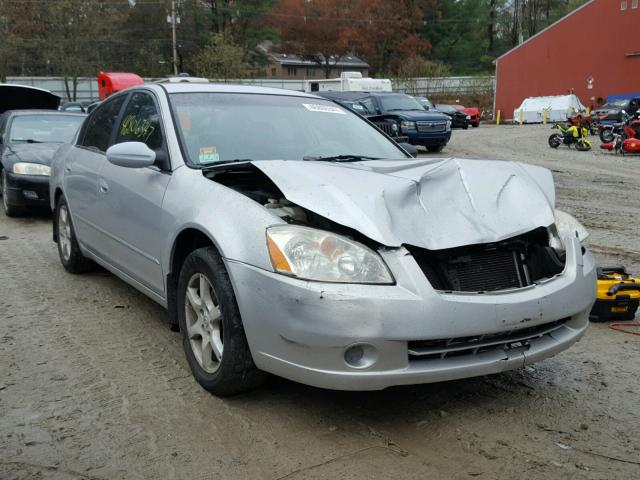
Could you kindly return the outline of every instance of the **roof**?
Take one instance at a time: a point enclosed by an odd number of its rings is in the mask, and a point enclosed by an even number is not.
[[[515,51],[544,33],[545,32],[559,24],[569,17],[580,11],[595,2],[595,0],[590,0],[574,10],[542,30],[508,51],[496,58],[496,62]]]
[[[9,110],[3,113],[14,116],[35,115],[47,115],[70,116],[78,116],[85,117],[86,115],[85,113],[73,112],[68,112],[56,110],[38,109],[18,109],[14,110]]]
[[[283,65],[318,66],[318,62],[309,59],[297,54],[279,53],[269,53],[268,55],[276,61]],[[340,57],[336,62],[336,57],[332,56],[329,58],[331,66],[346,67],[369,68],[369,64],[360,58],[353,55],[347,55]],[[324,57],[320,55],[319,57],[324,63]]]
[[[307,93],[277,88],[250,86],[246,85],[226,84],[217,84],[213,83],[209,84],[191,83],[165,83],[161,84],[146,84],[145,88],[161,88],[170,93],[235,93],[292,96],[312,98],[318,98],[317,96]]]

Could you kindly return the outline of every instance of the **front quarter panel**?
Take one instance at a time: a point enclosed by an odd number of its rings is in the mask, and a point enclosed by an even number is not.
[[[267,250],[265,233],[268,226],[284,222],[251,199],[231,189],[206,178],[200,170],[184,166],[175,170],[166,192],[163,207],[165,217],[164,221],[170,234],[162,259],[164,271],[170,272],[174,241],[182,231],[189,228],[200,230],[210,238],[225,259],[246,263],[262,269],[273,270]]]

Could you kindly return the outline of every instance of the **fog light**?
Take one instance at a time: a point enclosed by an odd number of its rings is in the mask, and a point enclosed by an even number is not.
[[[27,198],[37,200],[38,198],[38,194],[34,191],[23,191],[23,195]]]
[[[377,349],[372,345],[363,343],[349,346],[344,353],[344,359],[347,365],[353,368],[365,368],[369,367],[375,363],[377,359]]]

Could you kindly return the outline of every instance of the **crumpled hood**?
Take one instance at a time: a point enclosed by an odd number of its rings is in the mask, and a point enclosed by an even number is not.
[[[257,161],[251,162],[273,181],[288,200],[344,226],[349,227],[386,246],[395,247],[407,244],[432,250],[499,241],[542,227],[550,226],[554,221],[555,194],[551,172],[546,169],[514,162],[456,159],[398,160],[347,163],[298,161]]]
[[[13,163],[18,162],[38,163],[50,166],[54,155],[61,145],[60,143],[22,143],[18,144],[12,144],[8,146],[4,154],[5,159]]]

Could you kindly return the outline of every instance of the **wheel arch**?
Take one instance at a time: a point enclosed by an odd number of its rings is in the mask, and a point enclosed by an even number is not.
[[[180,231],[173,240],[168,261],[168,266],[166,278],[167,302],[169,321],[172,329],[177,330],[178,326],[177,297],[177,285],[181,267],[189,254],[198,248],[207,247],[213,247],[221,254],[220,250],[215,242],[205,230],[196,226],[187,226]]]

